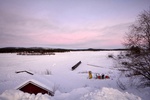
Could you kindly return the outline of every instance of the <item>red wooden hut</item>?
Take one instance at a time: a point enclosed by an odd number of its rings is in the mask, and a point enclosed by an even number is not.
[[[34,80],[30,80],[26,82],[21,85],[16,89],[18,89],[24,92],[30,93],[31,94],[35,94],[35,95],[39,93],[46,94],[53,96],[54,96],[54,92],[51,91],[53,90],[48,89],[46,86],[39,82]]]

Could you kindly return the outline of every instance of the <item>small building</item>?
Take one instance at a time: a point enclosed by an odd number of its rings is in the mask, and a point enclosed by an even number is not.
[[[22,91],[25,92],[32,94],[36,94],[35,95],[39,93],[46,94],[51,95],[49,96],[54,96],[54,93],[51,88],[51,91],[50,88],[38,81],[34,80],[29,80],[20,85],[17,89]]]

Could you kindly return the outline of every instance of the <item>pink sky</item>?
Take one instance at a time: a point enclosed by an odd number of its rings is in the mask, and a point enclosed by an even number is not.
[[[29,0],[31,1],[25,0],[0,0],[0,14],[1,12],[0,21],[0,47],[8,47],[6,46],[14,47],[47,47],[52,48],[50,47],[61,48],[122,48],[122,43],[125,32],[128,32],[128,28],[137,18],[138,14],[145,10],[149,8],[150,0],[125,0],[127,1],[121,0]]]

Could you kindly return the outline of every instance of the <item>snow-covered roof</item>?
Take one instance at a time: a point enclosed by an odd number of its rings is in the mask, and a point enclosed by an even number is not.
[[[52,91],[52,89],[49,89],[51,88],[42,83],[33,79],[29,79],[31,80],[28,80],[18,86],[20,87],[16,88],[19,89],[23,87],[29,83],[31,83],[39,87],[49,91]]]
[[[19,85],[15,87],[15,89],[19,89],[29,83],[31,83],[37,86],[50,91],[53,91],[54,84],[47,79],[43,77],[38,75],[34,75],[32,78],[27,80],[23,82]]]

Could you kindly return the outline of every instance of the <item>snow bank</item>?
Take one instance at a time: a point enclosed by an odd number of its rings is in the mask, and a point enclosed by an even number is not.
[[[55,92],[55,96],[52,98],[55,100],[79,100],[81,96],[82,97],[85,93],[86,94],[93,90],[92,88],[88,87],[82,87],[84,88],[79,88],[75,89],[68,93],[62,93],[58,91]]]
[[[44,94],[38,93],[37,95],[25,93],[21,91],[17,90],[7,90],[0,95],[0,100],[50,100],[50,96],[49,96],[46,94],[42,95]]]
[[[54,94],[57,94],[53,97],[49,97],[51,96],[44,94],[46,95],[44,95],[40,93],[36,95],[32,94],[24,93],[18,90],[7,90],[0,95],[0,100],[141,100],[141,98],[132,94],[130,94],[126,92],[125,93],[123,92],[119,92],[121,91],[111,88],[107,88],[105,87],[101,89],[103,90],[96,90],[93,92],[89,92],[92,91],[93,91],[93,89],[89,87],[85,87],[87,88],[81,88],[75,89],[72,91],[68,93],[62,93],[58,91]]]
[[[79,99],[84,100],[141,100],[141,98],[132,94],[130,94],[126,92],[124,93],[119,91],[119,90],[111,88],[107,88],[105,87],[103,88],[101,89],[103,90],[97,90],[93,92],[86,94],[82,97]]]

